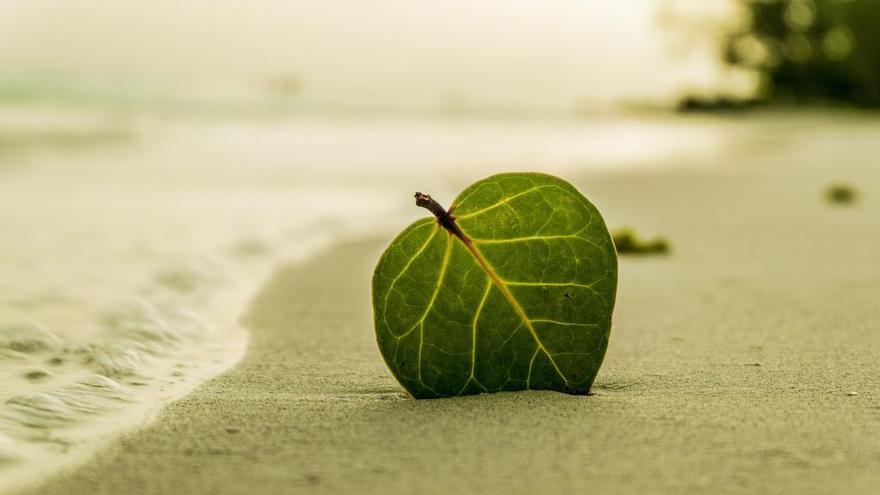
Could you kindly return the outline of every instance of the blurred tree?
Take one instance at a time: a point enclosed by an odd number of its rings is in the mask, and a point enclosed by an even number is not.
[[[846,102],[861,106],[880,107],[880,0],[738,0],[743,2],[751,20],[742,27],[727,34],[722,45],[724,61],[733,66],[758,70],[765,76],[760,98],[789,99],[796,101],[828,99]]]

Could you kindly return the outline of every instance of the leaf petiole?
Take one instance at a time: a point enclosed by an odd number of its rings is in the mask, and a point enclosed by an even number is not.
[[[416,205],[427,209],[433,213],[437,219],[439,225],[468,245],[472,244],[471,240],[464,233],[455,222],[455,217],[451,214],[454,207],[447,210],[428,194],[424,194],[420,192],[416,192],[414,196],[416,200]]]

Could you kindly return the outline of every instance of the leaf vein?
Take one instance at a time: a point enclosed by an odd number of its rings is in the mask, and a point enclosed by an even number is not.
[[[388,297],[393,290],[397,290],[395,286],[396,284],[409,269],[413,263],[425,250],[432,240],[433,240],[440,228],[439,225],[435,225],[434,231],[432,233],[419,249],[407,262],[401,271],[392,281],[387,290],[383,306],[383,319],[390,330],[390,325],[389,325],[386,317],[388,304],[390,297]]]
[[[491,289],[492,283],[491,279],[487,275],[486,286],[482,298],[475,312],[472,324],[472,336],[471,363],[469,377],[462,388],[457,395],[461,395],[467,387],[468,383],[472,380],[476,381],[475,376],[476,356],[477,334],[477,327],[479,318],[488,296]]]
[[[568,379],[564,375],[547,348],[544,345],[527,314],[513,294],[511,293],[504,280],[499,277],[493,268],[483,256],[475,245],[471,243],[465,242],[465,245],[476,260],[483,268],[511,305],[522,321],[529,330],[539,349],[545,353],[556,372],[562,379],[565,384],[569,385]]]
[[[470,213],[456,217],[459,220],[463,220],[473,218],[486,212],[507,204],[509,201],[533,192],[548,188],[555,188],[567,192],[569,192],[559,186],[555,185],[539,185],[504,198],[492,205]]]
[[[597,327],[598,325],[594,323],[583,323],[565,322],[549,319],[533,319],[531,323],[541,323],[554,324],[562,326],[567,326],[590,327]]]
[[[451,256],[453,243],[452,243],[451,235],[447,237],[447,244],[441,268],[439,274],[437,284],[430,300],[418,323],[420,328],[419,333],[418,362],[418,376],[419,382],[430,389],[432,388],[427,386],[422,379],[422,353],[424,345],[424,320],[432,309],[443,283],[447,270]],[[411,330],[406,333],[412,332],[412,328]]]
[[[471,238],[472,242],[479,244],[503,244],[523,242],[536,241],[561,240],[577,239],[598,247],[588,239],[581,237],[578,234],[584,230],[583,228],[574,234],[546,235],[538,235],[518,237],[499,239],[487,239]]]

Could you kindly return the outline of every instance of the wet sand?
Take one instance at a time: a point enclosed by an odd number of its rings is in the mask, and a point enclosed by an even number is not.
[[[57,476],[28,492],[45,494],[384,493],[875,493],[880,483],[880,273],[880,171],[866,163],[833,162],[833,153],[806,163],[776,161],[772,152],[762,160],[724,168],[681,169],[571,179],[598,205],[610,225],[631,225],[646,235],[663,234],[673,243],[670,255],[622,259],[618,301],[608,354],[591,397],[529,392],[422,401],[408,399],[386,369],[375,345],[369,302],[369,278],[376,259],[390,236],[336,246],[302,265],[281,267],[255,298],[245,320],[252,331],[250,346],[241,364],[164,409],[154,423],[125,436],[80,467]],[[822,201],[822,190],[829,181],[842,177],[860,186],[863,200],[851,207],[833,207]]]

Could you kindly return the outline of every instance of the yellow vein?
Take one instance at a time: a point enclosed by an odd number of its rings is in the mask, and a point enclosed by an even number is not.
[[[503,282],[510,286],[531,286],[542,287],[546,286],[557,287],[576,287],[589,289],[593,289],[593,284],[583,284],[572,282],[537,282],[515,281],[502,280]]]
[[[531,333],[537,345],[547,356],[551,364],[567,386],[568,380],[557,365],[548,349],[545,347],[527,314],[514,296],[510,291],[504,280],[499,277],[492,266],[488,262],[476,246],[469,242],[464,242],[465,245],[476,260],[486,272],[508,301]]]
[[[431,298],[426,308],[418,321],[416,321],[405,333],[395,337],[399,340],[411,333],[415,328],[423,322],[432,308],[443,282],[450,258],[451,254],[451,248],[452,244],[449,238],[447,238],[447,244],[439,273],[438,279]]]
[[[521,242],[531,241],[546,240],[573,239],[578,239],[586,241],[587,240],[575,235],[549,235],[547,236],[531,236],[503,239],[471,239],[474,243],[481,244],[497,244]]]
[[[432,240],[433,240],[440,228],[439,224],[435,224],[432,233],[417,251],[407,262],[404,267],[401,271],[393,280],[389,288],[393,287],[396,283],[407,271],[410,267],[414,260],[418,258],[427,247]]]
[[[586,226],[571,234],[565,234],[543,235],[537,234],[530,236],[517,237],[500,239],[481,239],[471,238],[471,242],[482,244],[490,244],[511,243],[531,241],[537,240],[576,239],[588,242],[590,241],[578,235],[586,230],[588,226]],[[537,230],[540,232],[541,228]]]
[[[462,388],[457,395],[461,395],[471,380],[475,380],[476,349],[477,341],[477,326],[479,317],[487,299],[492,285],[492,281],[491,278],[487,277],[486,284],[483,295],[475,313],[472,324],[472,340],[471,363],[469,377]]]
[[[586,289],[604,301],[605,301],[605,297],[597,291],[594,287],[595,284],[605,279],[604,275],[602,278],[596,280],[590,284],[583,284],[571,282],[536,282],[514,281],[503,281],[509,286],[538,287],[573,287]]]
[[[565,322],[549,319],[533,319],[531,323],[540,323],[553,324],[563,326],[593,327],[597,327],[599,325],[592,323],[583,323]],[[560,353],[556,353],[557,356]]]
[[[535,349],[535,352],[531,358],[528,371],[526,389],[530,388],[530,384],[531,380],[533,366],[537,356],[540,352],[541,351],[540,347],[539,347]]]
[[[445,277],[451,256],[453,244],[452,239],[452,234],[447,237],[447,244],[437,284],[427,307],[420,319],[418,323],[419,329],[418,368],[418,376],[419,382],[425,385],[422,379],[422,352],[424,345],[424,321],[431,309],[432,309]],[[407,333],[412,332],[411,328]]]
[[[392,281],[387,290],[383,310],[383,320],[387,312],[388,301],[391,292],[400,278],[406,273],[412,264],[424,251],[436,235],[440,228],[438,224],[435,224],[432,234],[428,238],[418,250],[406,263],[401,271]],[[387,318],[386,323],[387,325]]]
[[[547,188],[554,188],[563,189],[559,186],[555,185],[543,185],[539,186],[535,186],[531,188],[502,199],[499,202],[471,213],[455,217],[459,220],[469,219],[501,206],[505,205],[510,201],[524,195]]]

